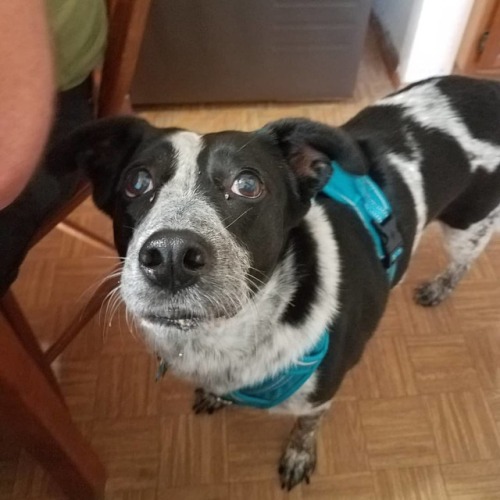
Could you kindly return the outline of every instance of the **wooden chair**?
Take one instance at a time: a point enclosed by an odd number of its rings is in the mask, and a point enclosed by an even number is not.
[[[14,294],[9,290],[0,300],[0,424],[14,435],[17,441],[24,447],[51,473],[63,492],[71,498],[91,499],[101,497],[104,491],[105,477],[104,467],[73,423],[50,365],[99,309],[106,294],[116,285],[108,281],[98,289],[85,307],[79,312],[54,344],[44,353],[41,349],[33,332]],[[133,76],[151,0],[108,0],[109,26],[108,47],[102,71],[99,79],[96,116],[103,117],[122,113],[127,105],[127,97]],[[32,247],[56,226],[92,245],[114,251],[106,240],[64,219],[90,195],[89,183],[83,183],[69,202],[63,205],[56,214],[48,219],[33,240]]]

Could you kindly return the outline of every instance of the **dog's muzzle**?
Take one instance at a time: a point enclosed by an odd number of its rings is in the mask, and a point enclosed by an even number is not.
[[[214,252],[211,246],[204,238],[189,230],[179,230],[163,229],[154,233],[145,241],[140,250],[138,256],[140,268],[144,276],[155,285],[174,293],[193,285],[204,275],[211,270],[214,258]]]

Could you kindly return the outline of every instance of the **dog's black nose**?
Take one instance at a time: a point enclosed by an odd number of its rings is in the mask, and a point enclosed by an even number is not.
[[[142,272],[152,282],[174,292],[192,285],[204,274],[209,271],[213,257],[213,253],[208,242],[190,230],[167,230],[156,231],[145,241],[139,253],[139,261]]]

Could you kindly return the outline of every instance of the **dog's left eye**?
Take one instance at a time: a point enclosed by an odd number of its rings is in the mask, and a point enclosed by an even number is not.
[[[152,190],[154,186],[152,178],[150,174],[147,170],[143,169],[139,169],[129,173],[126,178],[125,187],[125,195],[130,198],[135,198],[140,196]]]
[[[231,187],[231,191],[240,196],[248,198],[257,198],[262,194],[263,190],[263,186],[260,180],[257,176],[253,174],[248,172],[244,172],[239,175],[233,182]]]

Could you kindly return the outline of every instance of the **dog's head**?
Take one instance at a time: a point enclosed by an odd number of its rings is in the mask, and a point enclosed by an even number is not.
[[[87,173],[93,185],[94,199],[98,206],[113,218],[115,240],[118,251],[125,259],[121,282],[122,294],[128,308],[147,326],[163,331],[194,329],[236,315],[252,296],[266,283],[286,249],[290,231],[299,224],[311,205],[311,201],[331,175],[331,161],[337,160],[354,173],[365,174],[366,167],[361,153],[343,131],[303,119],[282,120],[250,133],[230,131],[203,135],[180,129],[158,129],[137,118],[115,118],[100,121],[84,127],[74,134],[58,154],[71,155]]]

